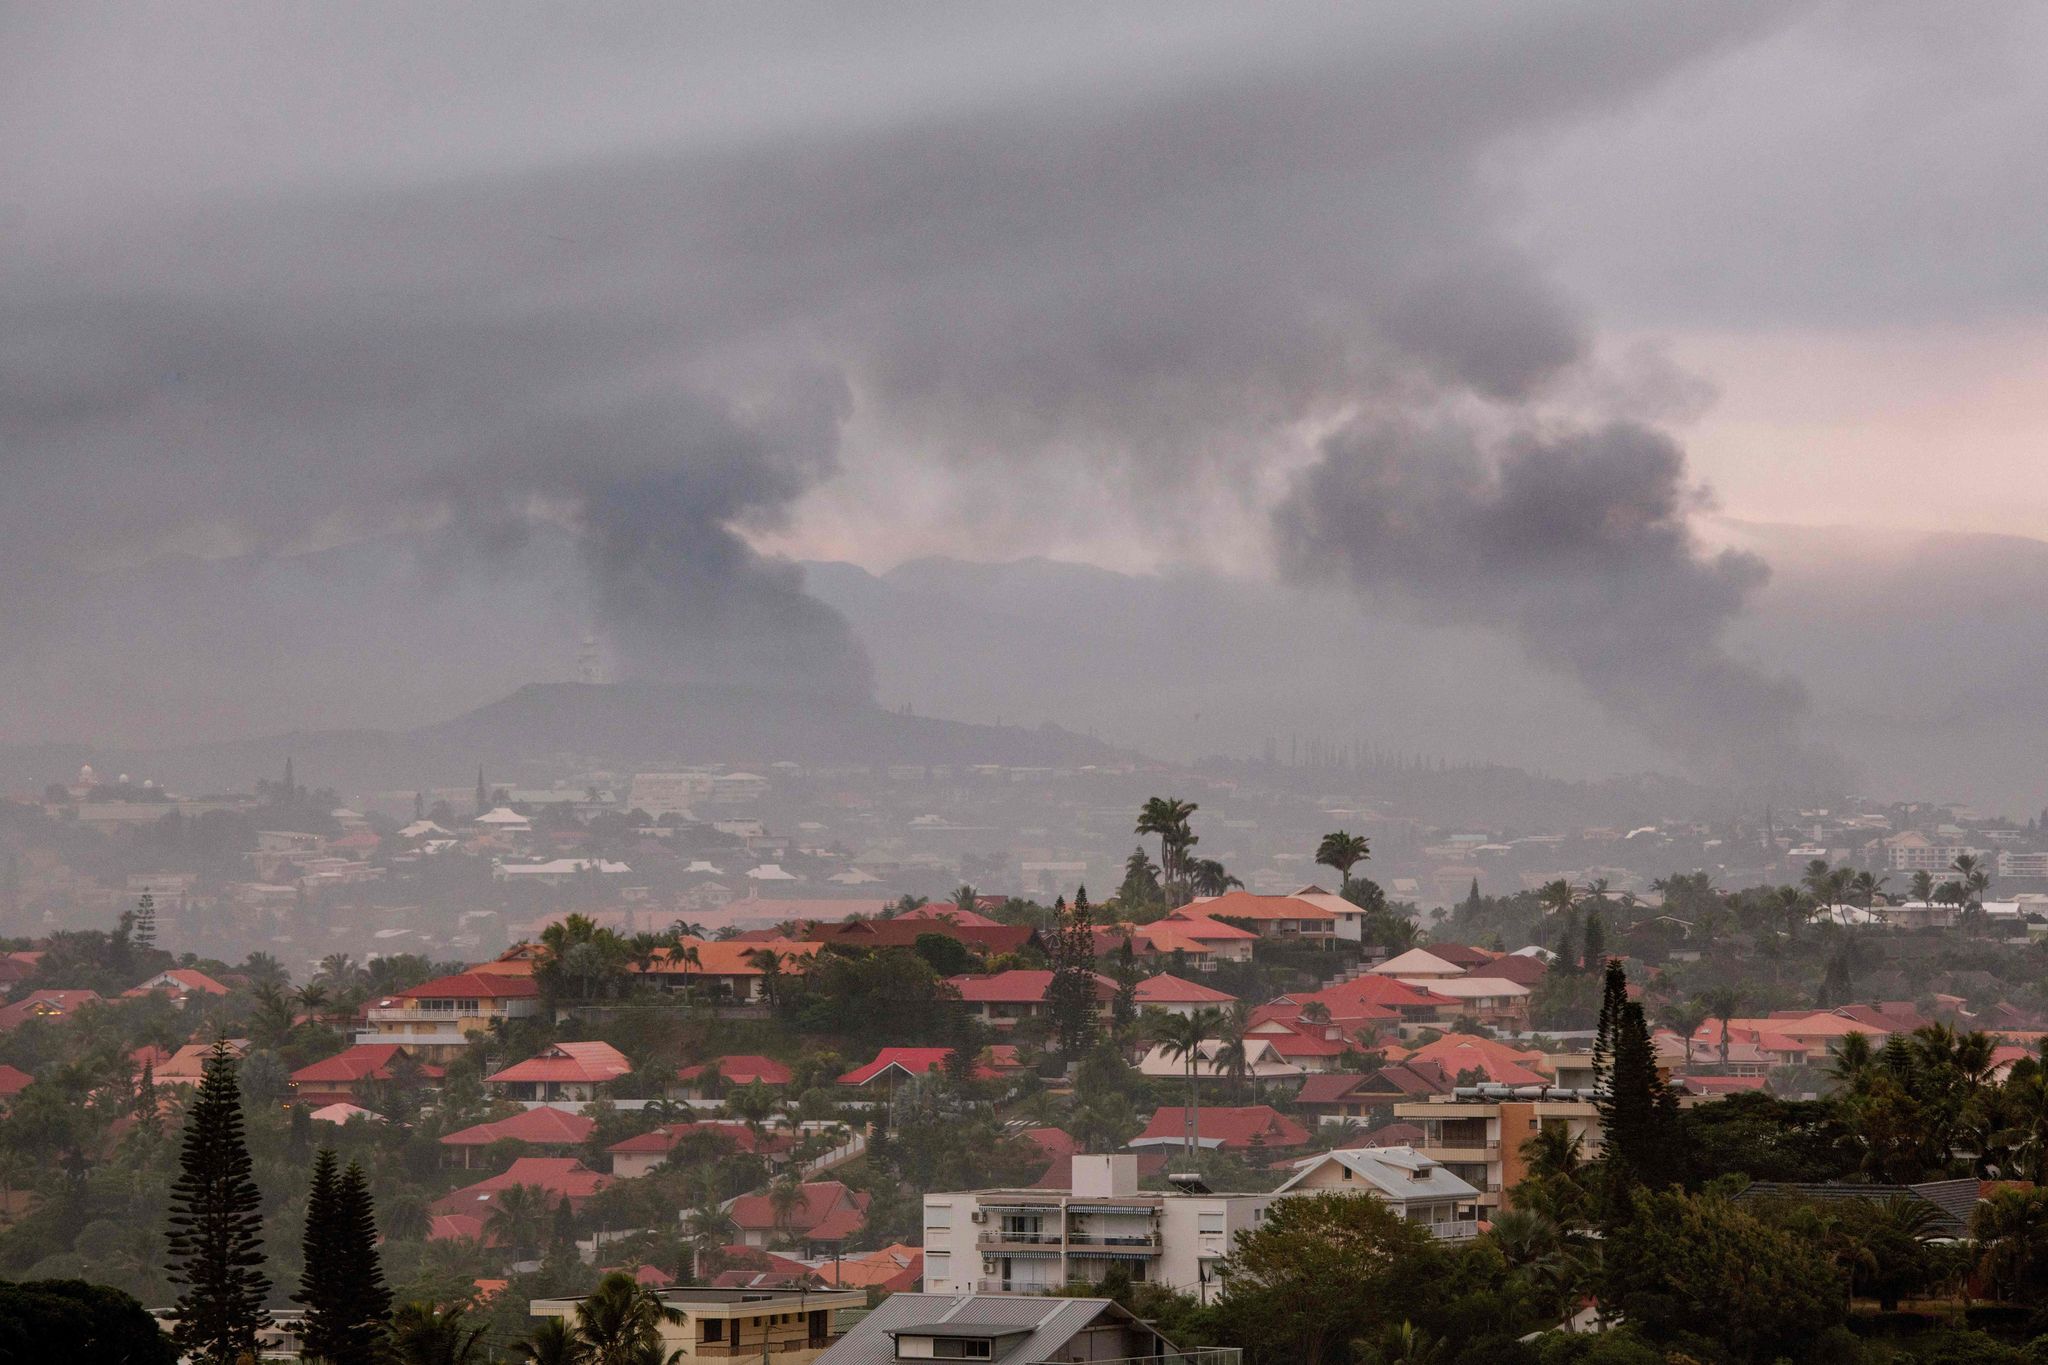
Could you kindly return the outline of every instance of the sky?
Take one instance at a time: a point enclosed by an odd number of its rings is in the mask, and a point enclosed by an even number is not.
[[[875,661],[843,617],[807,592],[795,561],[1047,557],[1134,571],[1212,570],[1352,596],[1362,608],[1494,635],[1681,765],[1707,774],[1832,775],[1846,768],[1811,725],[1815,679],[1741,641],[1773,567],[1747,526],[1855,528],[1871,537],[2038,533],[2048,509],[2048,347],[2048,12],[2025,4],[1688,6],[1570,0],[1540,7],[819,5],[0,5],[0,479],[0,628],[13,640],[0,738],[350,724],[454,702],[517,671],[500,646],[447,632],[481,603],[522,599],[548,668],[587,623],[629,676],[698,678],[852,697],[873,692]],[[380,569],[338,601],[310,557],[390,545]],[[109,657],[141,630],[155,666]]]

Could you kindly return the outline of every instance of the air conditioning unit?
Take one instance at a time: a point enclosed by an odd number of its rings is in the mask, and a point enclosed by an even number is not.
[[[976,1224],[981,1224],[987,1222],[987,1216],[986,1212],[978,1209],[970,1213],[970,1221]]]
[[[983,1265],[983,1271],[985,1275],[995,1275],[998,1271],[998,1264],[995,1260],[985,1259]]]

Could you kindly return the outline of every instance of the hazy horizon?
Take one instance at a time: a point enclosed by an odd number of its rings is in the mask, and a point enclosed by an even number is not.
[[[599,636],[611,676],[789,688],[978,720],[1047,720],[1178,761],[1298,730],[1575,776],[1650,770],[2038,808],[2047,696],[2036,527],[2048,525],[2041,202],[2048,18],[2024,6],[1803,5],[1739,13],[1578,3],[1504,14],[1367,7],[1134,6],[1111,12],[796,6],[740,14],[632,6],[474,16],[419,6],[0,9],[0,113],[23,134],[0,145],[0,213],[15,248],[0,266],[0,450],[12,489],[0,516],[0,741],[157,745],[447,718],[529,681],[573,676],[583,636]],[[877,575],[935,556],[1000,566],[1041,559],[1126,574],[1088,600],[1033,594],[1021,569],[975,590],[1022,592],[1013,633],[977,629],[992,605],[961,586],[949,624],[802,564],[848,562]]]

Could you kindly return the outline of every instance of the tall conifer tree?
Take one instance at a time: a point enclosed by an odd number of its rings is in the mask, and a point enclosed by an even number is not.
[[[345,1318],[339,1298],[340,1230],[338,1224],[338,1178],[335,1152],[323,1147],[317,1154],[311,1179],[302,1240],[303,1268],[296,1301],[306,1307],[303,1353],[309,1358],[330,1362],[338,1361],[345,1330]]]
[[[195,1360],[212,1365],[228,1365],[246,1355],[253,1359],[270,1283],[262,1271],[260,1199],[244,1137],[236,1064],[224,1041],[217,1041],[206,1062],[203,1079],[185,1124],[179,1176],[172,1188],[168,1241],[171,1279],[185,1287],[175,1305],[178,1344]]]
[[[1093,1044],[1098,1024],[1097,1003],[1098,982],[1095,970],[1092,912],[1084,887],[1079,889],[1071,908],[1058,922],[1053,955],[1053,975],[1048,987],[1048,1005],[1062,1054],[1071,1060]]]

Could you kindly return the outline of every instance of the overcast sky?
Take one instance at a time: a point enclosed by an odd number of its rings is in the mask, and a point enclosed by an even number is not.
[[[2034,534],[2047,523],[2048,11],[2024,4],[1697,6],[1584,1],[1517,7],[1382,5],[13,5],[0,17],[0,477],[0,623],[55,650],[104,573],[191,555],[262,562],[399,532],[430,537],[448,573],[515,574],[537,529],[570,538],[584,595],[628,665],[867,688],[870,662],[778,556],[888,564],[922,554],[1053,555],[1130,568],[1189,564],[1350,584],[1363,598],[1502,632],[1633,725],[1668,727],[1650,692],[1752,697],[1776,743],[1804,703],[1770,663],[1713,651],[1768,569],[1721,552],[1739,521]],[[1615,686],[1639,645],[1555,637],[1595,609],[1672,636],[1640,679]],[[1535,526],[1515,553],[1426,575],[1403,550]],[[1693,756],[1756,724],[1754,710],[1706,722]]]

